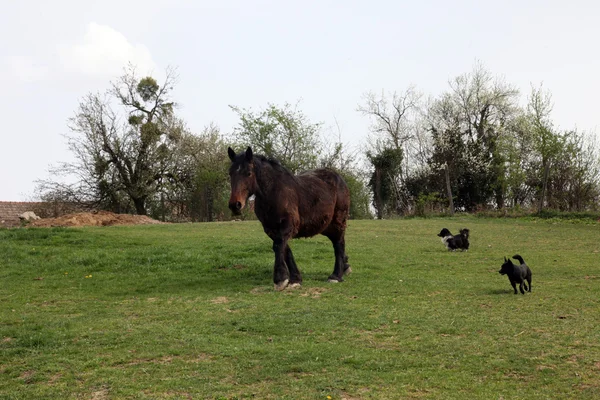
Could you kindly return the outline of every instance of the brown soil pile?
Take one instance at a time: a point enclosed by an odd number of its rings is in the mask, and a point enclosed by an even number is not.
[[[161,224],[162,222],[151,218],[147,216],[124,214],[117,214],[106,211],[98,211],[96,212],[86,212],[70,214],[55,218],[48,218],[32,221],[28,226],[43,227],[69,227],[92,226],[134,225],[155,224]]]

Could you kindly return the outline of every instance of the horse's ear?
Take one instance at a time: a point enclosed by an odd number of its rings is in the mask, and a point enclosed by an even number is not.
[[[506,257],[504,255],[504,261],[507,262],[508,261]]]
[[[233,162],[235,160],[235,156],[236,156],[235,152],[230,146],[228,149],[228,155],[231,161]]]
[[[252,161],[253,154],[252,151],[251,147],[249,146],[246,150],[245,154],[247,162],[248,161]]]

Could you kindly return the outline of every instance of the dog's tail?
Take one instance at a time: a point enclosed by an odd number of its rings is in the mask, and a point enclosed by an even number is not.
[[[460,234],[466,238],[467,240],[469,237],[469,233],[470,233],[469,229],[465,228],[461,230],[460,229]]]
[[[520,255],[517,254],[512,257],[512,258],[517,260],[521,263],[519,264],[525,264],[524,260],[523,259]]]

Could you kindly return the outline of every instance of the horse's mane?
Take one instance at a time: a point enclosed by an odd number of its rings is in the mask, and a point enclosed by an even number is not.
[[[263,155],[254,155],[253,157],[261,162],[256,164],[260,164],[263,163],[267,164],[276,171],[279,172],[286,173],[292,176],[294,176],[294,174],[288,169],[284,166],[276,159],[271,157],[267,157]]]

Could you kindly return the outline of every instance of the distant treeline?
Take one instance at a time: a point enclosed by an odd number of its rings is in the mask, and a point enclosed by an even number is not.
[[[159,219],[173,221],[208,221],[230,219],[228,209],[229,185],[227,147],[231,146],[240,151],[251,145],[255,152],[276,158],[292,172],[321,167],[333,168],[344,176],[352,193],[351,218],[384,218],[397,216],[502,210],[581,212],[598,210],[600,195],[600,155],[594,134],[556,127],[552,119],[551,94],[540,86],[533,86],[525,101],[515,87],[493,75],[479,64],[472,71],[450,80],[448,90],[435,97],[426,97],[412,87],[400,92],[366,93],[357,110],[371,121],[370,131],[365,133],[365,142],[359,149],[350,147],[339,138],[335,141],[326,136],[322,124],[309,121],[297,106],[268,104],[262,110],[249,110],[232,106],[240,121],[233,131],[224,136],[213,123],[199,133],[191,132],[177,113],[176,104],[171,96],[177,77],[173,69],[168,69],[165,81],[160,84],[152,77],[139,77],[131,65],[105,94],[89,94],[83,98],[69,123],[68,145],[76,161],[53,166],[51,178],[39,181],[38,192],[42,201],[78,203],[116,212],[146,214]],[[253,217],[249,208],[246,217]]]

